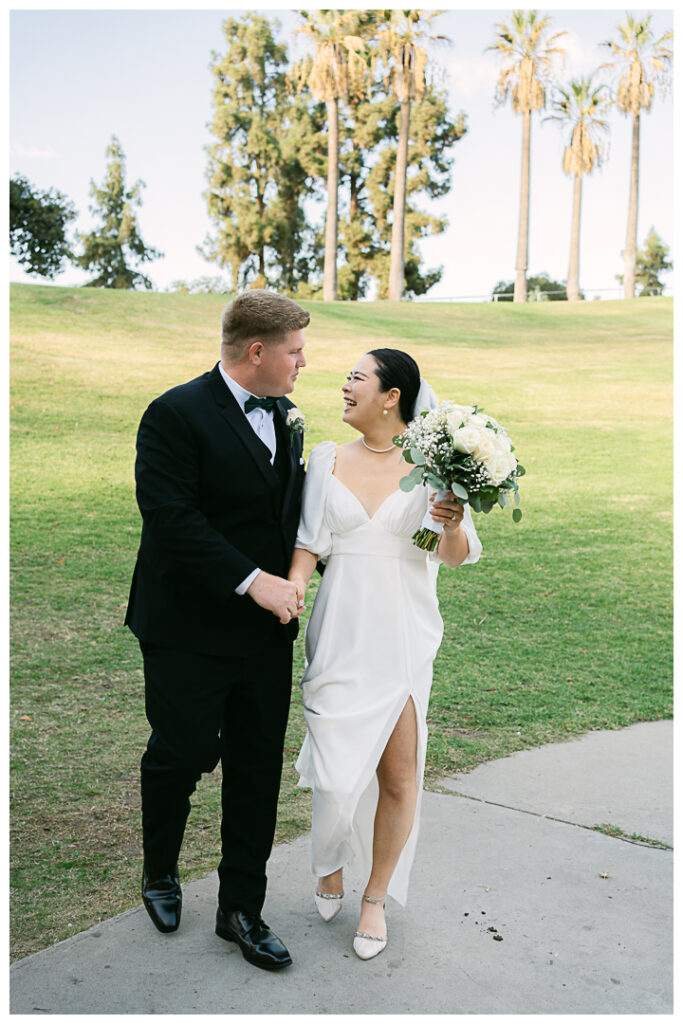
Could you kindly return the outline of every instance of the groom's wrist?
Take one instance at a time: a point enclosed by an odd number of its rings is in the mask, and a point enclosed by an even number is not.
[[[257,568],[245,578],[239,586],[235,588],[235,595],[244,596],[256,577],[263,571]]]

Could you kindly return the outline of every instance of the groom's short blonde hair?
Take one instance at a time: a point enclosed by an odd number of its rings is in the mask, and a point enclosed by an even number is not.
[[[292,300],[275,292],[259,289],[253,289],[240,294],[227,305],[222,314],[221,325],[222,331],[221,356],[227,363],[234,363],[240,359],[248,342],[259,340],[266,344],[275,344],[282,340],[289,332],[301,330],[310,323],[310,314]]]

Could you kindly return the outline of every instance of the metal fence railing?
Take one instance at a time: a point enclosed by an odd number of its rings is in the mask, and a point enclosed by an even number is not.
[[[491,293],[484,295],[454,296],[445,297],[441,296],[435,297],[428,295],[415,297],[414,301],[435,302],[512,302],[513,298],[512,293]],[[613,299],[624,299],[624,287],[609,287],[607,288],[581,289],[582,295],[587,297],[593,295],[593,302],[603,296]],[[534,289],[528,292],[526,301],[550,301],[550,295],[566,295],[566,289],[546,291]],[[672,284],[666,284],[657,294],[661,296],[673,296],[674,290]]]

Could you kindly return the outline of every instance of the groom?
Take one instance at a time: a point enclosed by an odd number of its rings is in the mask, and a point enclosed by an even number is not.
[[[296,589],[286,578],[297,530],[304,473],[301,425],[288,421],[289,399],[300,369],[305,365],[303,332],[310,315],[294,302],[273,292],[253,290],[236,297],[222,312],[221,360],[212,370],[159,396],[144,412],[137,437],[136,494],[144,524],[125,622],[140,641],[144,665],[146,712],[152,731],[141,765],[143,845],[143,903],[158,930],[171,933],[179,926],[182,898],[177,864],[192,794],[201,775],[222,764],[222,837],[216,933],[239,945],[246,960],[271,971],[292,963],[287,949],[260,917],[266,890],[266,865],[272,846],[291,687],[292,645],[298,626]]]

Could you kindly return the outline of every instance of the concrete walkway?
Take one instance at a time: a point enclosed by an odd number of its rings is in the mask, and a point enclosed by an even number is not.
[[[323,923],[313,907],[308,836],[275,849],[269,866],[269,894],[263,916],[291,949],[294,966],[273,974],[249,966],[236,948],[213,934],[217,880],[215,874],[185,886],[182,927],[170,937],[156,932],[141,906],[14,964],[11,970],[11,1013],[18,1014],[429,1014],[672,1014],[672,722],[643,723],[618,732],[593,732],[575,741],[519,753],[443,782],[443,793],[425,793],[421,832],[408,907],[391,903],[387,912],[389,944],[379,958],[363,963],[351,951],[362,882],[349,874],[343,911],[329,926]],[[665,844],[667,848],[630,842],[593,830],[603,824]]]

